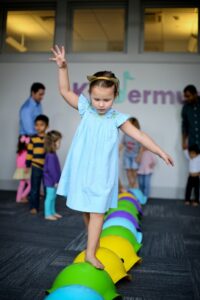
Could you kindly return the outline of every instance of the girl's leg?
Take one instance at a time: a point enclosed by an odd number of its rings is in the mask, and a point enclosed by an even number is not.
[[[52,199],[51,188],[47,187],[46,190],[46,196],[44,204],[44,213],[45,217],[47,217],[52,215],[51,210],[51,203]]]
[[[87,231],[88,233],[88,227],[90,218],[90,214],[85,212],[83,213],[83,217],[84,223]],[[97,248],[99,248],[100,243],[98,241]]]
[[[88,227],[88,236],[87,247],[86,251],[85,260],[89,262],[95,267],[99,269],[104,269],[104,267],[100,261],[96,258],[96,251],[98,247],[99,243],[99,239],[101,232],[103,224],[104,216],[104,214],[92,213],[90,213],[90,215]]]
[[[133,183],[134,187],[134,188],[138,188],[137,174],[137,170],[132,170]]]
[[[137,182],[137,171],[132,169],[127,169],[127,174],[129,185],[129,187],[134,188],[138,187]]]
[[[51,215],[55,215],[56,212],[55,209],[56,193],[56,188],[52,187],[51,188],[52,197],[50,205]]]
[[[133,181],[132,174],[132,170],[130,169],[125,170],[127,171],[127,173],[128,183],[129,187],[133,187]]]
[[[46,194],[44,206],[44,213],[45,219],[50,220],[57,220],[57,218],[52,215],[52,202],[54,195],[54,188],[48,187],[46,189]]]
[[[17,203],[21,202],[23,192],[25,185],[25,180],[20,180],[17,191],[16,200],[16,202],[19,202]]]
[[[122,193],[127,192],[123,185],[122,184],[120,178],[118,182],[119,187],[118,191],[119,189],[119,193]]]
[[[56,211],[55,207],[56,203],[55,205],[56,201],[56,188],[52,188],[54,189],[53,197],[52,195],[51,209],[52,215],[59,219],[60,218],[62,218],[62,215],[58,214]]]
[[[31,185],[30,180],[25,180],[26,187],[25,188],[22,193],[22,198],[26,198],[30,192],[31,188]]]

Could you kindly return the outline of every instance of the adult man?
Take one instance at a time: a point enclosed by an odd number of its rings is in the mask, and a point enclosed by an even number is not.
[[[34,123],[35,119],[38,115],[42,114],[42,109],[41,102],[44,96],[45,92],[45,86],[41,83],[35,82],[37,83],[33,83],[31,87],[30,96],[21,107],[20,110],[19,115],[20,123],[19,134],[22,135],[27,135],[31,136],[35,134],[36,134]]]
[[[191,146],[196,145],[200,148],[200,98],[198,95],[196,87],[193,85],[189,85],[184,88],[184,95],[186,102],[183,107],[182,110],[182,145],[183,149],[186,149]]]

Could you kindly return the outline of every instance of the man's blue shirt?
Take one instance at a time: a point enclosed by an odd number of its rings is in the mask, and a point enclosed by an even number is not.
[[[35,119],[38,115],[42,114],[42,108],[41,103],[36,101],[31,97],[29,97],[21,107],[20,109],[19,116],[20,123],[19,134],[22,135],[32,135],[36,134],[35,128],[34,127],[34,123]]]

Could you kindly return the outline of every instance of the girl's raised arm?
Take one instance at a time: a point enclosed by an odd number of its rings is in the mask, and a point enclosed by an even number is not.
[[[65,56],[65,50],[63,46],[60,48],[56,45],[55,47],[51,49],[51,50],[53,54],[55,56],[49,59],[57,63],[59,70],[59,89],[60,93],[66,102],[68,102],[69,105],[76,109],[78,109],[78,95],[73,92],[70,88],[70,87],[67,64]]]
[[[135,139],[149,150],[154,153],[158,155],[165,161],[167,165],[174,165],[173,159],[158,146],[148,135],[143,132],[139,130],[133,125],[129,122],[131,121],[126,121],[120,128],[122,131],[131,137]]]

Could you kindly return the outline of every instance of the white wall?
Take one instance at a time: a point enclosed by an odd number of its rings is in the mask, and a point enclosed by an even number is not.
[[[76,81],[80,87],[86,80],[86,75],[91,74],[97,71],[106,69],[114,71],[121,81],[123,86],[123,76],[126,71],[135,79],[127,81],[127,90],[125,94],[125,101],[114,106],[119,110],[135,116],[139,119],[142,129],[146,132],[163,148],[173,156],[175,163],[175,167],[168,167],[159,159],[152,180],[152,196],[164,198],[183,198],[185,185],[187,174],[187,164],[181,150],[181,122],[180,118],[181,104],[174,98],[174,105],[167,100],[164,105],[160,99],[157,104],[153,103],[152,91],[167,91],[171,90],[175,95],[177,91],[181,91],[187,84],[192,83],[198,87],[200,75],[200,69],[198,64],[144,64],[111,64],[94,63],[89,64],[79,63],[71,63],[69,69],[71,85]],[[48,63],[0,63],[0,134],[1,138],[0,157],[0,189],[14,189],[17,183],[12,181],[12,176],[15,169],[15,155],[18,130],[18,112],[21,105],[28,96],[31,84],[35,81],[43,82],[46,86],[46,95],[43,101],[44,113],[50,117],[50,129],[55,129],[60,130],[63,134],[63,140],[59,155],[62,166],[63,164],[75,130],[80,119],[78,113],[66,105],[58,93],[57,82],[57,71],[55,65]],[[132,103],[127,99],[127,95],[132,90],[138,90],[141,95],[144,90],[149,90],[148,103],[144,104],[142,96],[138,98],[139,103]],[[87,94],[87,88],[84,92]]]

